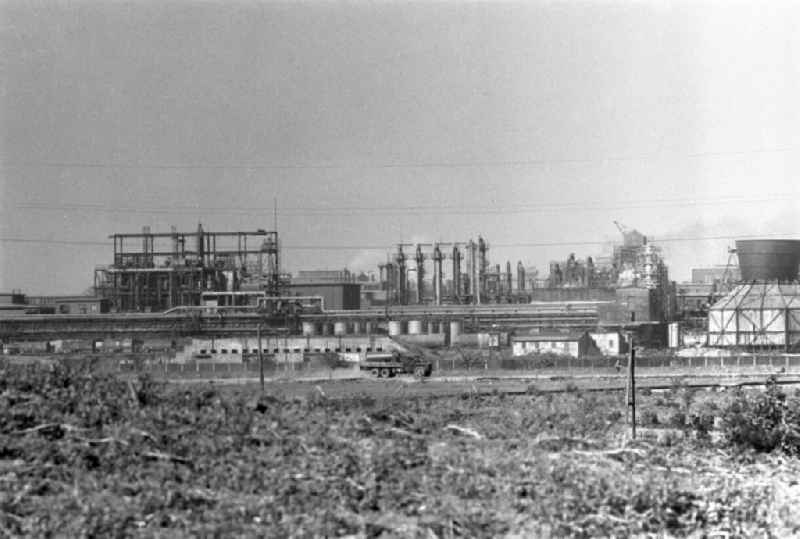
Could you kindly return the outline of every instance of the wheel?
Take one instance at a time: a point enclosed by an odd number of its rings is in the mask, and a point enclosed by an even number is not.
[[[382,368],[381,370],[380,368],[380,372],[379,376],[381,377],[388,378],[390,375],[390,370],[387,368]]]
[[[380,374],[378,369],[376,368],[374,368],[370,370],[371,375],[375,377],[380,377]]]
[[[422,366],[418,366],[414,368],[414,376],[418,378],[423,378],[425,375],[425,368]]]

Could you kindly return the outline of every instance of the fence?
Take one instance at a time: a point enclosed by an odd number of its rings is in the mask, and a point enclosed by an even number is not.
[[[533,371],[539,374],[587,373],[617,373],[617,363],[622,371],[627,365],[627,357],[612,357],[578,358],[551,355],[543,356],[534,355],[517,357],[509,357],[496,353],[487,353],[482,356],[470,358],[455,357],[441,358],[435,362],[434,369],[441,372],[520,371]],[[680,357],[664,355],[648,356],[636,356],[636,370],[657,372],[694,371],[705,370],[709,371],[752,372],[776,373],[782,369],[786,372],[800,372],[800,355],[774,354],[745,354],[729,357]]]

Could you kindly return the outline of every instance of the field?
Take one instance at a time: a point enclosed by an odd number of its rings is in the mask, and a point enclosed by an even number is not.
[[[571,383],[559,394],[533,383],[509,396],[500,387],[465,385],[438,392],[436,382],[269,383],[263,396],[257,385],[163,384],[148,377],[126,377],[74,367],[0,364],[0,531],[10,536],[116,536],[173,537],[205,535],[285,537],[496,537],[672,535],[677,536],[735,535],[785,537],[800,534],[799,459],[781,451],[757,452],[745,443],[732,410],[754,410],[744,405],[763,396],[763,392],[697,392],[676,379],[668,391],[639,394],[639,439],[630,441],[622,392],[588,392]],[[762,402],[774,407],[794,402],[791,395]]]

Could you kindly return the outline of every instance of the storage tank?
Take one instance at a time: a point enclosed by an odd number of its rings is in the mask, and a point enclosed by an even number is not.
[[[462,325],[461,321],[457,320],[452,320],[449,325],[450,329],[450,342],[453,346],[458,340],[461,334],[462,329]]]
[[[314,322],[310,322],[304,321],[302,324],[302,336],[314,336],[316,333],[316,325]]]
[[[401,321],[388,321],[388,332],[389,336],[396,336],[402,334],[402,325]]]
[[[338,321],[334,323],[334,335],[339,336],[345,335],[348,332],[346,331],[347,327],[345,322]]]
[[[742,280],[746,282],[757,281],[779,281],[784,282],[795,281],[798,276],[798,268],[800,264],[800,240],[778,239],[761,239],[757,240],[736,240],[736,247]]]
[[[408,334],[413,335],[417,335],[422,334],[422,322],[418,320],[410,320],[408,323]]]

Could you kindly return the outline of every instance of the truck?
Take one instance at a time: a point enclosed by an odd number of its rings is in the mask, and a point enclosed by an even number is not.
[[[433,365],[431,361],[417,354],[398,351],[384,352],[368,352],[364,361],[361,362],[360,367],[361,371],[368,371],[374,376],[380,378],[387,378],[396,376],[398,374],[413,374],[416,378],[421,378],[430,376],[433,369]]]

